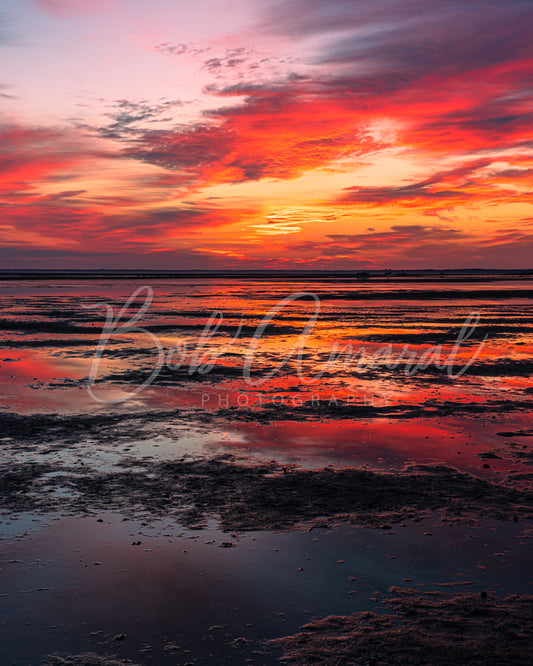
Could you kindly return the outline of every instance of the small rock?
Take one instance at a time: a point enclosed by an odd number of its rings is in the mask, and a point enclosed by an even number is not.
[[[125,639],[126,638],[126,634],[124,633],[120,634],[118,634],[114,636],[114,640],[119,641],[121,641]]]

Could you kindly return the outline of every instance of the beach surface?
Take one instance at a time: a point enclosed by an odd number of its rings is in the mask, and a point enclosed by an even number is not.
[[[527,276],[429,276],[395,280],[390,276],[360,280],[292,276],[271,280],[211,277],[5,280],[0,289],[0,650],[5,664],[261,664],[290,663],[361,664],[525,664],[532,645],[531,546],[533,431],[533,284]]]

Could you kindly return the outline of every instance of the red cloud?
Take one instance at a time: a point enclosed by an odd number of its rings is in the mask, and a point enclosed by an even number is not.
[[[116,155],[99,151],[87,140],[83,142],[70,132],[40,128],[27,128],[12,125],[0,128],[0,208],[2,212],[0,224],[0,247],[8,248],[11,255],[18,248],[30,256],[32,251],[54,248],[96,255],[102,251],[116,255],[131,252],[151,252],[175,246],[184,238],[194,239],[200,230],[213,229],[256,215],[254,207],[230,208],[205,202],[201,204],[156,203],[153,197],[146,197],[145,188],[155,184],[158,189],[166,187],[164,183],[140,178],[139,187],[135,188],[130,177],[126,191],[110,197],[86,188],[64,188],[76,175],[76,184],[83,182],[83,172],[93,167],[94,158],[116,160]]]
[[[257,30],[280,32],[294,40],[319,37],[320,49],[305,67],[306,75],[294,74],[272,80],[246,70],[246,53],[236,51],[204,62],[204,71],[225,71],[223,82],[239,69],[238,83],[208,87],[205,92],[220,106],[204,113],[202,121],[163,130],[141,129],[164,112],[163,105],[120,101],[112,114],[113,124],[100,128],[100,135],[116,145],[112,160],[131,160],[161,167],[161,176],[151,173],[141,188],[134,185],[115,195],[86,191],[84,186],[62,184],[55,194],[43,196],[41,184],[69,179],[69,174],[91,163],[96,154],[92,146],[58,130],[5,128],[0,135],[0,184],[7,221],[16,230],[58,234],[96,251],[104,242],[112,252],[135,251],[142,243],[149,251],[164,250],[168,239],[244,219],[256,211],[178,205],[155,208],[156,191],[197,190],[212,184],[295,178],[311,170],[336,167],[336,161],[364,157],[386,147],[405,151],[434,163],[436,157],[463,164],[411,182],[347,188],[324,205],[345,211],[394,205],[412,209],[415,214],[431,214],[450,207],[531,202],[531,151],[533,52],[531,3],[524,0],[431,3],[421,0],[377,0],[371,3],[355,0],[296,0],[268,6],[268,17]],[[323,245],[291,245],[292,256],[283,257],[283,247],[270,238],[268,250],[277,262],[316,260],[330,262],[374,261],[373,250],[379,247],[382,262],[439,264],[441,256],[455,257],[465,265],[495,264],[503,257],[524,257],[524,248],[531,250],[530,236],[502,235],[484,242],[453,230],[423,225],[394,225],[387,233],[328,235]],[[88,10],[95,4],[82,0],[36,0],[43,9],[59,15]],[[193,46],[161,44],[160,52],[179,55]],[[375,121],[395,127],[389,138],[379,138]],[[142,204],[140,192],[148,192],[153,199]],[[128,216],[116,213],[123,206],[129,207]],[[182,104],[177,99],[164,104]]]
[[[205,123],[183,128],[149,132],[137,137],[124,155],[161,166],[195,187],[216,182],[237,182],[267,178],[283,179],[296,177],[307,171],[323,167],[347,156],[370,154],[386,146],[370,132],[376,120],[393,121],[398,128],[394,145],[420,148],[433,154],[494,152],[529,144],[533,112],[516,93],[526,85],[526,72],[520,77],[503,77],[496,66],[478,71],[479,81],[472,85],[472,73],[447,75],[428,72],[419,78],[404,81],[398,72],[362,77],[342,75],[337,76],[319,69],[312,78],[295,77],[269,84],[240,84],[220,89],[210,87],[207,92],[221,98],[235,97],[240,100],[236,105],[213,110],[207,114]],[[424,194],[428,199],[433,191],[424,185]]]
[[[527,200],[532,199],[528,193],[520,195],[505,189],[494,187],[494,181],[511,180],[504,175],[501,179],[498,172],[491,174],[479,172],[493,164],[491,159],[480,159],[445,171],[441,171],[422,181],[404,185],[375,187],[352,187],[344,189],[346,193],[335,199],[335,203],[348,204],[364,204],[378,206],[389,204],[398,204],[425,208],[434,205],[440,206],[447,202],[454,206],[477,200],[487,201],[506,200],[512,195],[515,200]],[[526,180],[529,169],[512,169],[501,172],[505,174],[509,171],[519,173],[519,178]]]
[[[0,192],[7,191],[12,195],[33,188],[33,183],[62,168],[71,167],[79,161],[72,143],[65,151],[65,133],[51,129],[39,128],[27,128],[14,125],[0,126]]]
[[[235,98],[237,103],[205,113],[206,123],[167,131],[149,132],[136,138],[126,153],[129,157],[160,165],[176,174],[176,178],[196,188],[209,183],[294,178],[309,170],[323,167],[349,155],[370,153],[383,146],[368,129],[375,120],[394,121],[398,129],[395,146],[420,148],[435,155],[486,153],[529,144],[533,114],[528,92],[533,74],[533,13],[528,2],[511,0],[505,5],[488,0],[458,5],[410,0],[377,0],[371,3],[336,0],[326,3],[315,0],[299,0],[270,6],[258,30],[288,34],[293,40],[318,34],[324,44],[314,57],[314,66],[306,68],[307,75],[292,74],[281,80],[241,81],[224,87],[208,86],[206,92],[218,98]],[[446,198],[446,192],[421,183],[420,198]],[[470,199],[473,192],[449,190],[448,198]],[[218,70],[227,62],[215,57],[206,66]],[[378,204],[380,193],[376,190],[365,195]],[[414,193],[404,192],[404,198],[414,198]]]

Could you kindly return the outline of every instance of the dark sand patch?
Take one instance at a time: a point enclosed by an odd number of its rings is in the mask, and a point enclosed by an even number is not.
[[[172,386],[186,382],[196,381],[199,382],[213,382],[214,379],[219,381],[230,378],[242,378],[242,367],[236,366],[226,366],[219,364],[214,367],[210,372],[206,373],[199,372],[194,369],[190,372],[188,365],[182,367],[170,369],[165,366],[163,366],[152,383],[153,386]],[[140,369],[134,369],[122,372],[111,373],[105,376],[105,381],[109,382],[132,385],[139,385],[149,377],[151,372],[152,368],[144,368]],[[259,373],[249,373],[253,376]]]
[[[164,432],[164,423],[185,419],[187,414],[179,410],[132,413],[108,413],[63,415],[57,414],[32,414],[24,415],[13,413],[0,413],[0,430],[3,438],[10,438],[2,443],[4,447],[13,445],[18,450],[40,450],[44,445],[58,451],[76,444],[83,444],[89,439],[98,441],[99,445],[115,444],[124,439],[133,439],[138,442]]]
[[[303,525],[324,525],[324,520],[341,519],[359,525],[379,527],[410,519],[417,520],[436,510],[444,511],[443,522],[470,522],[484,515],[503,520],[524,520],[532,515],[533,493],[489,482],[445,466],[417,466],[400,473],[379,472],[354,468],[338,469],[303,470],[273,462],[251,466],[237,463],[229,454],[219,458],[157,462],[123,460],[116,471],[101,472],[81,467],[64,467],[36,463],[11,465],[0,471],[0,508],[13,511],[45,512],[59,510],[85,514],[111,507],[130,518],[145,519],[173,516],[180,525],[201,529],[211,517],[218,518],[222,530],[291,529]]]
[[[498,432],[496,434],[501,437],[511,438],[514,437],[529,437],[533,436],[533,429],[523,430]]]
[[[137,333],[139,328],[126,326],[122,321],[118,330],[114,328],[107,328],[99,324],[82,325],[66,319],[42,320],[10,319],[0,319],[0,330],[39,333],[70,334],[74,332],[78,334],[98,335],[106,333],[124,335]],[[180,323],[179,321],[174,323],[154,324],[155,323],[139,324],[143,329],[152,333],[175,332],[194,332],[201,333],[206,325],[202,322],[191,324]],[[270,325],[263,331],[262,336],[292,335],[296,329],[292,325]],[[216,327],[216,333],[234,336],[240,327],[236,324],[221,324]],[[240,328],[240,336],[251,336],[256,332],[257,326],[243,324]],[[80,321],[87,322],[87,318]]]
[[[23,335],[15,339],[5,339],[0,342],[0,347],[11,348],[53,348],[63,348],[68,349],[75,346],[90,346],[91,355],[95,355],[94,354],[98,340],[73,338],[66,339],[54,338],[41,339],[37,338],[27,338]],[[123,345],[123,341],[110,339],[106,343],[106,345]],[[106,349],[106,356],[110,355],[110,350]],[[145,352],[153,354],[154,350],[152,349]],[[125,355],[124,349],[120,354]]]
[[[58,655],[50,655],[41,662],[41,666],[122,666],[126,663],[132,666],[138,666],[130,660],[115,660],[117,659],[103,657],[92,653],[84,653],[86,654],[74,655],[68,655],[64,656]]]
[[[499,358],[491,361],[477,361],[467,368],[465,375],[479,377],[513,377],[518,376],[523,377],[533,374],[533,362],[528,359]],[[433,366],[429,366],[425,368],[418,368],[414,376],[417,380],[421,374],[429,376],[432,380],[436,380],[439,376],[451,379],[455,382],[456,378],[447,375],[447,369]],[[405,364],[401,364],[395,372],[402,373],[409,369]],[[462,365],[454,365],[452,368],[454,375],[461,370]],[[383,366],[378,363],[377,368],[384,370]],[[526,389],[524,393],[532,393]],[[445,362],[445,357],[443,352],[443,362]],[[477,345],[480,341],[474,341]]]
[[[66,320],[52,320],[48,321],[38,320],[40,321],[0,319],[0,330],[11,331],[21,331],[33,333],[42,333],[65,334],[75,333],[79,334],[100,335],[101,329],[95,326],[81,326]]]
[[[455,328],[444,331],[437,331],[410,333],[400,333],[396,332],[392,333],[385,333],[362,335],[361,340],[383,343],[396,343],[425,344],[432,343],[437,344],[456,343],[460,330],[460,328],[465,322],[454,321]],[[533,331],[530,327],[522,325],[506,325],[499,322],[495,325],[476,325],[474,332],[474,337],[461,342],[461,346],[470,346],[478,344],[486,336],[492,339],[502,337],[510,337],[510,334],[522,334],[529,333]],[[408,323],[403,325],[408,327]]]
[[[19,511],[26,511],[31,510],[36,506],[36,502],[32,495],[34,489],[41,483],[44,476],[54,471],[54,466],[47,464],[39,464],[31,463],[24,465],[6,465],[0,472],[0,507],[4,509],[9,509]],[[45,507],[44,498],[42,498],[41,506]]]
[[[217,415],[223,418],[234,420],[266,422],[283,419],[290,420],[337,419],[357,419],[386,417],[397,419],[436,417],[459,415],[513,412],[533,408],[533,402],[529,400],[490,400],[480,403],[462,401],[458,402],[430,399],[420,404],[395,404],[387,405],[355,404],[347,399],[337,399],[334,390],[319,401],[308,400],[299,405],[292,405],[288,398],[282,405],[265,405],[260,409],[247,409],[234,407],[218,410]]]
[[[533,289],[522,289],[502,290],[492,289],[478,290],[474,289],[464,290],[434,290],[430,289],[382,291],[358,291],[354,290],[343,292],[318,292],[322,300],[392,300],[413,300],[417,301],[434,300],[463,300],[476,301],[514,299],[533,299]]]
[[[422,594],[416,589],[393,587],[389,590],[394,596],[382,601],[395,613],[382,615],[372,612],[363,612],[348,616],[331,616],[304,625],[302,633],[270,641],[271,647],[284,649],[284,661],[297,664],[357,665],[376,664],[383,666],[450,666],[450,664],[476,666],[513,666],[530,662],[533,633],[533,595],[513,596],[500,600],[486,594],[464,594],[448,598],[437,592]]]

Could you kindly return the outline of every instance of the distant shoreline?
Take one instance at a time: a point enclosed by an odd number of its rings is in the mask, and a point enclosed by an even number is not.
[[[98,269],[76,270],[63,269],[49,270],[0,270],[0,281],[31,280],[78,280],[97,279],[101,280],[130,279],[134,280],[145,279],[221,279],[266,280],[276,279],[293,280],[311,279],[332,280],[341,280],[360,282],[417,282],[424,279],[429,279],[441,282],[455,282],[507,280],[521,280],[533,277],[533,269],[454,269],[440,270],[436,269],[374,270],[345,271],[317,270],[182,270],[175,271],[165,270],[128,270]]]

